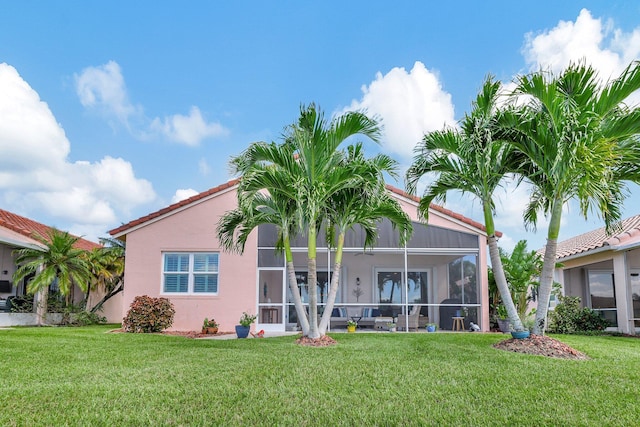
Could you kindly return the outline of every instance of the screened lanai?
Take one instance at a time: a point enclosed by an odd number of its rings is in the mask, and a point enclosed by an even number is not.
[[[420,309],[420,327],[427,323],[434,323],[444,330],[453,329],[453,317],[464,317],[464,327],[468,328],[471,322],[481,325],[481,285],[479,267],[480,235],[414,222],[412,236],[405,246],[400,245],[398,233],[386,219],[380,223],[378,240],[373,247],[364,249],[364,232],[359,228],[349,231],[345,237],[343,261],[340,269],[339,286],[333,317],[357,318],[361,327],[377,327],[376,318],[391,319],[395,322]],[[287,276],[284,258],[275,251],[277,236],[275,226],[263,225],[258,229],[258,327],[268,330],[295,330],[298,325],[297,316],[286,281]],[[318,282],[315,290],[321,313],[324,309],[329,291],[329,282],[333,273],[335,252],[328,249],[324,234],[319,232],[317,258]],[[310,290],[308,286],[307,243],[306,238],[298,238],[292,242],[297,283],[303,302],[307,304]],[[332,319],[332,328],[343,326]]]

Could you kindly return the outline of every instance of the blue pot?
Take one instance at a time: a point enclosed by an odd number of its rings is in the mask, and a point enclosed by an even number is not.
[[[250,330],[250,327],[246,327],[241,325],[236,325],[235,327],[236,333],[238,338],[247,338],[248,335]]]
[[[427,325],[426,328],[427,332],[435,332],[436,330],[436,326],[432,325]]]
[[[518,339],[524,339],[529,337],[530,336],[530,332],[528,330],[526,331],[511,331],[511,334],[513,338]]]

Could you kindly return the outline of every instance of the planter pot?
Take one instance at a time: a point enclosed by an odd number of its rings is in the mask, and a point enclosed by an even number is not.
[[[355,332],[356,328],[356,326],[352,326],[348,325],[347,328],[347,332]]]
[[[395,332],[397,331],[397,327],[391,327],[393,328],[389,328],[390,333],[391,332]]]
[[[247,338],[248,335],[250,330],[250,327],[246,327],[241,325],[236,325],[235,328],[237,337],[240,338]]]
[[[499,319],[497,320],[499,327],[499,329],[504,333],[509,333],[510,331],[510,323],[508,319]]]
[[[436,330],[436,326],[434,325],[427,325],[426,328],[427,332],[435,332]]]
[[[530,336],[530,332],[528,331],[512,331],[511,334],[513,338],[518,339],[524,339],[529,337]]]
[[[216,326],[215,328],[211,327],[206,327],[208,328],[203,328],[202,331],[203,334],[217,334],[218,330],[218,329]]]

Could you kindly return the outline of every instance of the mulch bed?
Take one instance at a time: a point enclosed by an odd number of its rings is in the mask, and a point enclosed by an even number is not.
[[[494,344],[494,347],[498,349],[520,353],[565,359],[578,360],[585,360],[590,359],[586,355],[557,340],[546,336],[536,335],[532,335],[528,338],[524,339],[510,339]]]
[[[335,345],[337,344],[337,341],[327,335],[325,335],[316,339],[312,339],[308,337],[303,336],[297,339],[296,342],[297,344],[305,346],[318,347],[325,347]]]

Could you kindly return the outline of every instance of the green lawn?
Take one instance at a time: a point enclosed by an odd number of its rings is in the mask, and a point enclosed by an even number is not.
[[[340,344],[330,348],[310,348],[294,345],[294,337],[240,340],[193,340],[175,336],[107,334],[108,327],[80,328],[22,328],[0,331],[0,394],[1,400],[0,425],[167,426],[194,425],[467,425],[638,425],[640,417],[640,340],[617,337],[562,336],[558,338],[591,356],[591,361],[558,360],[494,350],[490,345],[506,337],[494,334],[333,334]]]

